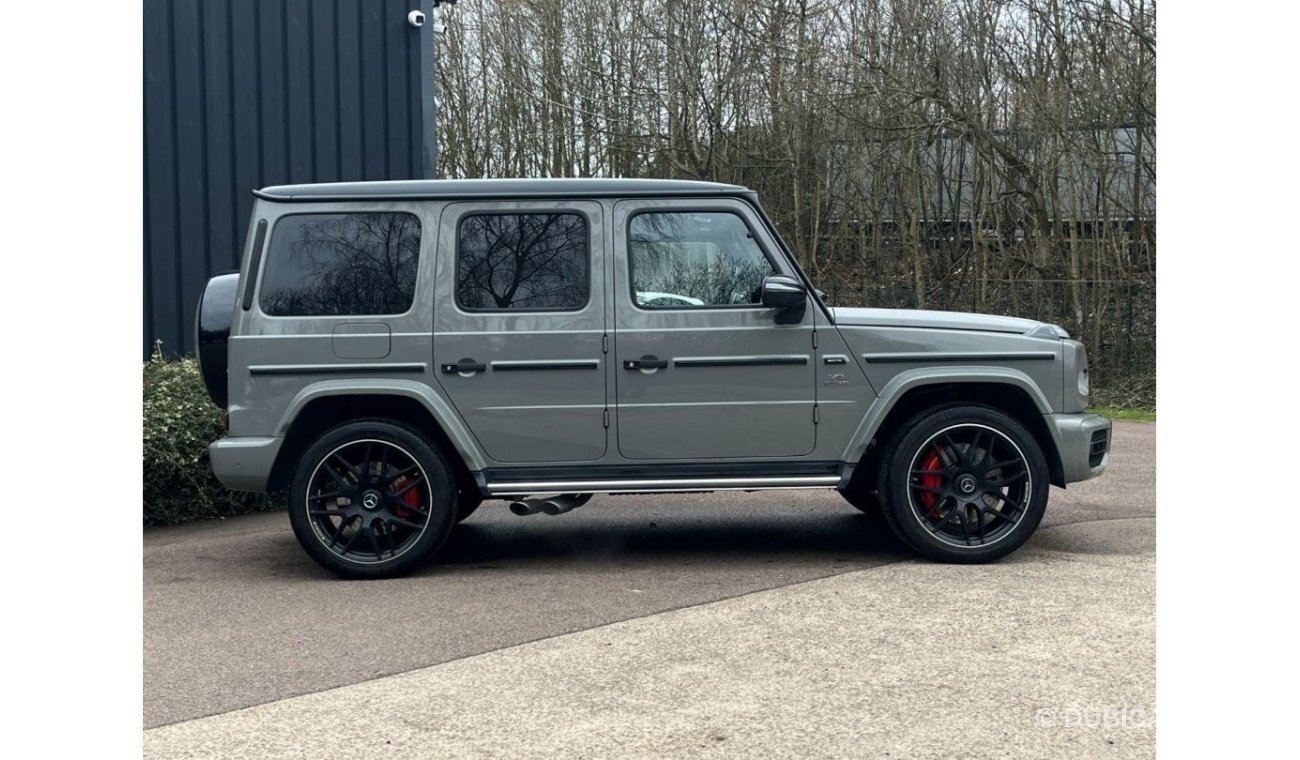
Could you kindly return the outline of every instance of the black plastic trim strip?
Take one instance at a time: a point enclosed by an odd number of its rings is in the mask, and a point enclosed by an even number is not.
[[[581,360],[579,361],[549,362],[514,362],[504,363],[494,362],[490,365],[493,371],[526,371],[549,370],[574,370],[599,369],[599,360]]]
[[[423,363],[386,363],[384,364],[340,364],[318,365],[253,365],[249,367],[249,375],[301,375],[324,374],[371,374],[394,373],[424,373],[428,366]]]
[[[870,363],[914,363],[992,361],[1009,361],[1040,360],[1051,361],[1057,358],[1055,352],[977,352],[941,353],[912,352],[908,353],[895,353],[863,354],[862,358]]]
[[[257,281],[268,224],[266,219],[260,219],[257,225],[250,259],[248,280],[245,284],[242,300],[242,311],[249,311],[252,306],[255,287]]]
[[[641,465],[629,464],[576,466],[554,466],[487,469],[483,473],[487,481],[499,485],[515,482],[584,480],[589,481],[653,479],[760,477],[788,477],[830,475],[839,475],[846,464],[837,460],[816,462],[742,462],[688,463]]]
[[[707,367],[730,366],[763,366],[786,365],[806,365],[809,361],[808,356],[798,357],[776,356],[772,357],[730,358],[731,357],[674,359],[674,367]]]

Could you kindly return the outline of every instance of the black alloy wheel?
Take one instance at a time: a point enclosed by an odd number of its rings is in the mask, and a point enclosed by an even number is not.
[[[897,439],[884,458],[882,476],[889,498],[885,516],[898,535],[925,556],[944,561],[981,562],[1001,558],[1020,546],[1035,530],[1045,511],[1048,487],[1047,462],[1036,440],[1018,422],[993,408],[978,406],[954,406],[928,412],[901,429],[907,432]]]
[[[452,473],[443,456],[418,432],[390,422],[377,420],[348,423],[325,434],[302,456],[292,484],[290,518],[296,535],[306,551],[320,564],[341,576],[357,578],[387,577],[405,572],[418,565],[442,544],[452,525],[457,501]]]

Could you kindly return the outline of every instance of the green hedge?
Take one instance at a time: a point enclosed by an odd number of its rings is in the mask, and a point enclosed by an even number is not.
[[[276,504],[266,496],[231,491],[223,487],[212,474],[206,454],[207,445],[224,434],[221,411],[208,397],[194,358],[165,359],[159,344],[143,368],[143,467],[144,525],[168,524],[277,508]]]

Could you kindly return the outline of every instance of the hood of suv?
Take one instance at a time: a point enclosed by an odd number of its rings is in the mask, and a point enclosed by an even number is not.
[[[1036,331],[1047,333],[1053,327],[1037,321],[1019,318],[969,313],[922,310],[833,307],[832,312],[837,325],[922,328],[1024,334]],[[1065,331],[1056,327],[1054,337],[1066,337]]]

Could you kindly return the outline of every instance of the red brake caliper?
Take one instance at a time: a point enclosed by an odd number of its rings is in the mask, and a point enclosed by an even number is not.
[[[401,495],[401,498],[404,503],[415,509],[419,509],[419,496],[417,488],[412,488]],[[410,478],[403,476],[396,480],[393,484],[394,491],[399,491],[404,487],[410,483]],[[411,517],[415,513],[400,506],[394,510],[396,514],[404,519]]]
[[[919,491],[919,498],[930,517],[936,518],[940,517],[936,508],[939,502],[938,494],[928,491]],[[938,449],[934,448],[921,462],[920,470],[931,471],[942,469],[942,461]],[[942,476],[935,474],[926,474],[919,477],[919,484],[928,488],[941,488],[943,481]]]

